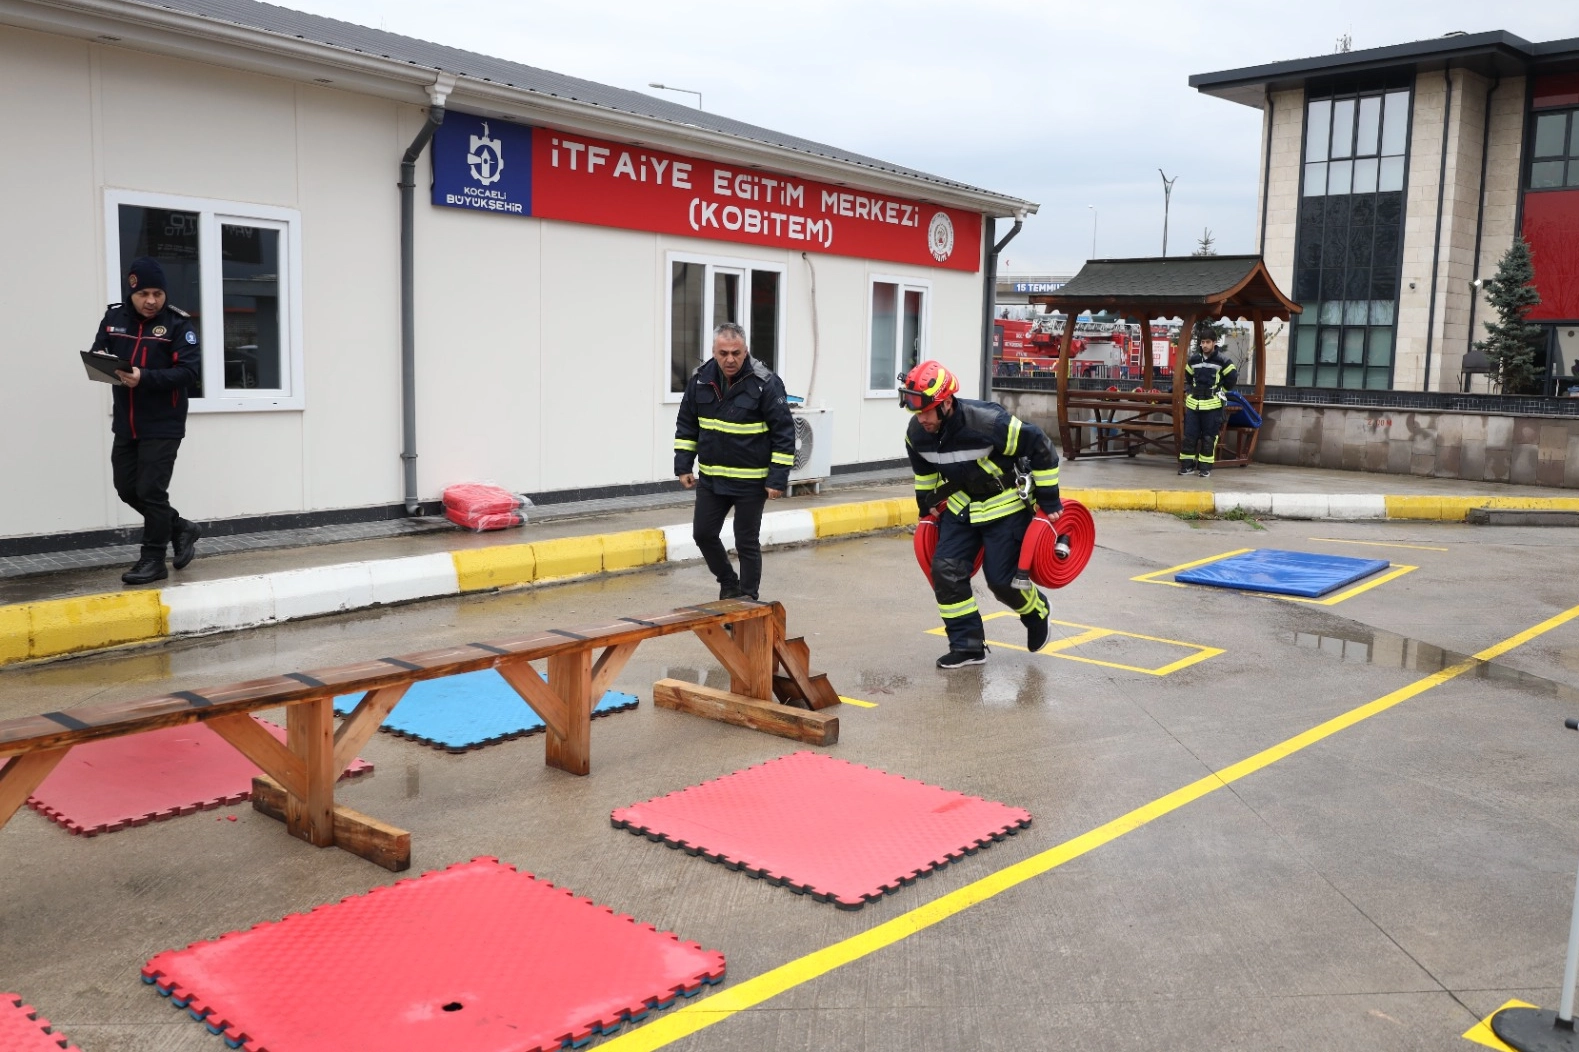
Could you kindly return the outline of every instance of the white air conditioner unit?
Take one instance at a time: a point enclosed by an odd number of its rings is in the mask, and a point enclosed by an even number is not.
[[[831,475],[831,455],[832,431],[831,408],[796,408],[792,411],[795,427],[795,458],[789,477],[791,485],[810,484],[815,492],[820,492],[820,481]]]

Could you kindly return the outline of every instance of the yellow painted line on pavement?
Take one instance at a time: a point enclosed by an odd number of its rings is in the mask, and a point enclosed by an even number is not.
[[[601,1044],[600,1048],[625,1052],[651,1051],[714,1025],[832,971],[899,942],[1017,886],[1057,868],[1212,793],[1455,678],[1579,617],[1577,605],[1459,662],[1333,718],[1076,837],[973,882],[867,930],[714,993]]]
[[[878,703],[862,700],[840,695],[839,700],[843,703],[854,705],[858,707],[869,708],[878,707]]]
[[[1332,606],[1398,578],[1419,568],[1411,565],[1397,565],[1385,574],[1327,598],[1313,598],[1254,592],[1248,594],[1260,595],[1264,597],[1314,605]]]
[[[1164,638],[1049,619],[1049,623],[1066,627],[1087,629],[1077,635],[1052,640],[1036,653],[1040,656],[1045,656],[1160,677],[1168,675],[1224,653],[1223,649]],[[1062,652],[1086,643],[1114,636],[1140,640],[1184,648],[1193,652],[1184,657],[1160,667],[1150,668],[1103,660]],[[1028,647],[998,640],[986,640],[992,646],[1029,653]],[[985,615],[983,622],[1014,615],[1006,611]],[[939,627],[928,630],[928,634],[946,636],[946,629]]]
[[[1463,1034],[1464,1039],[1501,1052],[1516,1052],[1512,1048],[1497,1038],[1491,1028],[1490,1022],[1492,1017],[1507,1008],[1533,1008],[1537,1006],[1515,999],[1508,1001]]]
[[[1291,602],[1325,606],[1333,606],[1419,569],[1412,565],[1398,565],[1379,577],[1362,583],[1335,595],[1323,598],[1309,598],[1243,589],[1214,589],[1220,591],[1238,591],[1242,594]],[[1245,548],[1130,578],[1136,582],[1185,588],[1192,587],[1209,587],[1156,579],[1162,576],[1216,562],[1257,549]]]
[[[1257,550],[1252,548],[1244,548],[1231,551],[1218,555],[1197,560],[1131,578],[1132,581],[1144,583],[1161,584],[1178,587],[1188,587],[1177,582],[1155,580],[1159,577],[1215,562],[1234,556],[1251,552]]]
[[[1308,540],[1322,542],[1407,549],[1446,552],[1451,550],[1446,547],[1440,547],[1394,543],[1338,539],[1334,538],[1312,537]]]

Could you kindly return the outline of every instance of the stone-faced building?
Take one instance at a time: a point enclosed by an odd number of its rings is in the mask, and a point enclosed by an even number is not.
[[[1476,282],[1490,277],[1519,230],[1532,246],[1541,303],[1530,316],[1545,327],[1543,364],[1550,394],[1579,384],[1573,365],[1579,358],[1579,38],[1535,44],[1498,30],[1198,75],[1189,84],[1204,93],[1262,110],[1263,122],[1257,225],[1259,248],[1275,280],[1305,309],[1268,352],[1268,383],[1305,387],[1449,392],[1462,389],[1464,356],[1483,335],[1490,308]],[[1473,377],[1474,390],[1485,390],[1485,377]]]

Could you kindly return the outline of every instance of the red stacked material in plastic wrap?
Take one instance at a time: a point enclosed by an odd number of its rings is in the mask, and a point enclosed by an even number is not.
[[[526,498],[509,492],[497,486],[479,483],[466,483],[448,487],[442,492],[446,518],[460,527],[477,532],[504,529],[522,525],[526,520],[525,508],[532,503]]]

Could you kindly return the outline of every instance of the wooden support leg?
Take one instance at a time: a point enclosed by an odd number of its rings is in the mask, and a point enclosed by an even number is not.
[[[756,618],[735,623],[734,641],[744,660],[744,675],[732,674],[730,691],[735,694],[765,700],[773,700],[774,643],[771,618]]]
[[[4,825],[53,770],[69,751],[69,747],[34,752],[12,758],[0,770],[0,826]]]
[[[545,763],[573,774],[584,775],[590,771],[590,736],[592,700],[591,649],[581,649],[549,657],[548,665],[548,686],[564,702],[565,724],[560,734],[550,727],[545,734]]]
[[[605,648],[593,667],[590,692],[595,706],[609,688],[637,649],[638,642],[632,641]]]
[[[335,846],[395,872],[410,869],[410,833],[379,821],[342,805],[334,807],[333,822]],[[277,820],[286,820],[288,794],[279,783],[265,775],[254,777],[251,800],[255,810]]]
[[[337,779],[347,769],[388,714],[410,688],[411,684],[407,683],[370,691],[365,695],[334,735],[333,764]]]
[[[295,703],[287,708],[287,739],[291,752],[302,760],[305,770],[305,793],[300,796],[293,794],[287,799],[286,816],[287,830],[294,836],[321,847],[335,844],[333,815],[334,809],[334,785],[339,773],[334,767],[334,732],[332,698]]]

